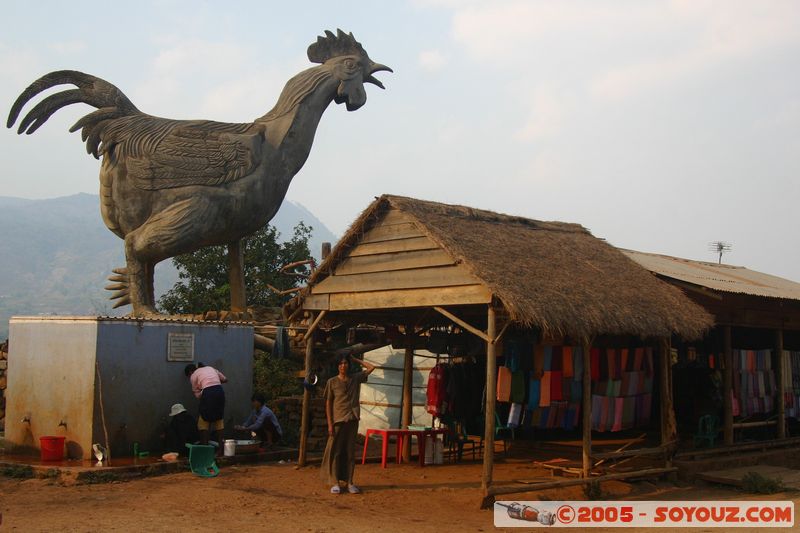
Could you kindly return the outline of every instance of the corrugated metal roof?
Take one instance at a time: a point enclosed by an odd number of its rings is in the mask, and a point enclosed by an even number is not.
[[[722,292],[737,293],[765,297],[800,300],[800,283],[749,269],[744,267],[691,260],[663,255],[621,249],[621,251],[648,270],[656,274]]]
[[[11,316],[10,321],[86,321],[109,322],[131,322],[170,323],[185,324],[229,326],[253,326],[255,322],[237,321],[224,321],[196,320],[167,315],[148,317],[147,318],[126,316],[119,317],[113,316],[100,316],[82,315],[78,316],[70,315],[38,315],[34,316]]]

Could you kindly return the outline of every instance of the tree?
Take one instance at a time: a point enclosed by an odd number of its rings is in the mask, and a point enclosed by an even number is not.
[[[275,227],[268,225],[243,241],[245,279],[248,306],[258,306],[273,307],[281,305],[287,300],[271,290],[268,285],[284,290],[295,287],[299,278],[280,273],[280,268],[289,263],[311,258],[308,242],[312,231],[311,227],[300,222],[294,227],[292,239],[279,243],[280,234]],[[230,291],[228,275],[227,246],[221,245],[203,248],[192,253],[174,257],[173,262],[178,269],[179,279],[175,286],[159,299],[159,307],[169,314],[197,314],[213,310],[230,309]],[[305,266],[292,270],[298,273],[308,272]]]

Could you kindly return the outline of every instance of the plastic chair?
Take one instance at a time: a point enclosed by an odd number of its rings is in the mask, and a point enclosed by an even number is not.
[[[709,447],[713,447],[719,432],[719,426],[720,422],[718,416],[709,414],[700,417],[698,423],[698,430],[693,439],[694,447],[697,448],[701,443],[708,442]]]
[[[186,446],[189,450],[189,462],[190,470],[196,475],[203,477],[216,477],[219,473],[219,469],[215,460],[215,447],[211,445],[196,445],[187,443]]]
[[[463,423],[459,422],[454,417],[446,416],[440,417],[440,421],[451,431],[446,436],[449,449],[452,457],[454,456],[457,462],[462,461],[463,452],[465,448],[471,450],[473,461],[475,458],[476,450],[480,449],[480,443],[468,435]]]
[[[503,453],[506,454],[509,446],[507,442],[509,433],[513,441],[515,437],[515,431],[514,427],[502,424],[499,415],[495,412],[495,420],[494,441],[502,440],[503,446]],[[481,434],[481,449],[484,445],[483,438],[483,434]],[[481,427],[483,427],[483,418],[481,415]]]

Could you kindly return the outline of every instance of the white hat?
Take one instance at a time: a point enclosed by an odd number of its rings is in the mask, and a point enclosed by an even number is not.
[[[182,404],[178,403],[173,405],[172,405],[169,416],[171,417],[176,416],[176,415],[186,411],[186,410]]]

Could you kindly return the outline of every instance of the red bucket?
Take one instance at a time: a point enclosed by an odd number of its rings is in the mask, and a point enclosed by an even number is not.
[[[65,437],[61,436],[40,436],[41,458],[42,461],[59,461],[63,460],[64,455]]]

